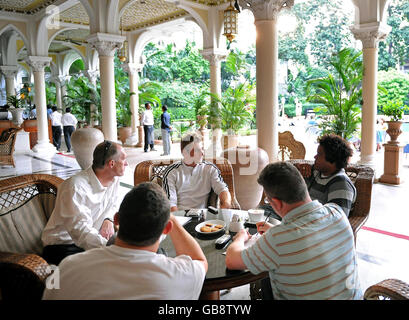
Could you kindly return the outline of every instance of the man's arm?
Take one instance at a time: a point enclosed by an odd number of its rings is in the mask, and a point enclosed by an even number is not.
[[[176,173],[170,168],[169,167],[170,170],[165,172],[163,178],[163,188],[169,199],[171,208],[171,212],[176,211],[178,210],[177,205],[178,201],[178,197],[176,187]]]
[[[242,251],[245,249],[244,243],[251,237],[246,230],[242,229],[236,235],[233,242],[228,246],[226,253],[226,268],[233,270],[243,270],[247,269],[246,265],[245,265],[241,256]]]
[[[231,196],[229,191],[223,191],[219,194],[220,204],[220,208],[224,208],[228,209],[231,208]]]
[[[203,265],[206,273],[208,269],[208,265],[207,260],[202,250],[197,242],[184,228],[171,213],[170,219],[173,225],[171,232],[169,234],[174,245],[177,256],[182,255],[188,255],[194,260],[200,261]]]

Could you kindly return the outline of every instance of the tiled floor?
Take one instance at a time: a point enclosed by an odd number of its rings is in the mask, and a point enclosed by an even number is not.
[[[397,278],[409,283],[409,259],[408,255],[409,249],[409,211],[406,206],[408,202],[409,188],[409,159],[404,157],[403,168],[401,175],[405,180],[400,186],[394,186],[377,183],[373,184],[372,202],[370,216],[364,227],[358,232],[356,248],[359,260],[359,271],[361,286],[364,290],[371,285],[386,278]],[[65,179],[81,170],[72,154],[57,154],[48,159],[39,157],[31,151],[23,154],[15,154],[16,168],[8,166],[0,166],[0,179],[30,173],[47,173],[59,176]],[[129,166],[126,170],[126,174],[121,179],[121,194],[125,195],[133,185],[133,171],[138,162],[148,159],[159,158],[162,151],[161,146],[156,146],[157,151],[144,153],[142,148],[125,148],[128,155]],[[280,131],[287,129],[293,131],[295,138],[303,142],[307,150],[306,159],[312,159],[316,151],[316,144],[313,136],[306,134],[302,126],[297,124],[293,127],[279,127]],[[248,286],[243,286],[232,290],[220,297],[223,299],[249,299],[249,293]],[[377,155],[377,178],[383,171],[383,149]],[[180,157],[179,144],[172,145],[171,157]],[[255,144],[255,136],[241,138],[242,143]],[[353,157],[355,162],[359,158],[359,154]]]

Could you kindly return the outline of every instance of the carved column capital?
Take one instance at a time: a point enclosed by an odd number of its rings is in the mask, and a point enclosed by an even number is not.
[[[99,56],[114,56],[116,50],[122,47],[122,45],[126,38],[125,36],[114,35],[110,34],[101,33],[97,33],[91,35],[86,39],[89,44],[98,51]]]
[[[97,78],[99,75],[99,71],[97,70],[84,70],[83,73],[90,81],[91,83],[95,84],[97,80]]]
[[[0,66],[0,69],[2,73],[3,73],[6,78],[13,78],[17,75],[18,71],[18,70],[17,66]]]
[[[363,48],[378,48],[378,42],[384,40],[391,30],[391,27],[389,26],[378,23],[371,23],[367,24],[363,24],[356,26],[351,26],[350,29],[356,40],[361,40],[362,42]]]
[[[294,4],[294,0],[239,0],[239,3],[243,10],[247,9],[251,11],[254,15],[255,21],[262,20],[276,20],[279,14],[282,9],[290,9]]]
[[[138,73],[142,71],[144,66],[143,64],[129,63],[127,63],[122,65],[122,69],[128,73],[128,74],[133,75]]]
[[[39,72],[44,71],[45,66],[49,66],[52,59],[53,58],[42,56],[29,56],[26,60],[27,64],[32,68],[34,72]]]
[[[219,51],[212,48],[208,49],[205,49],[201,50],[201,53],[204,59],[208,60],[211,66],[217,65],[227,57],[227,52],[223,51]]]

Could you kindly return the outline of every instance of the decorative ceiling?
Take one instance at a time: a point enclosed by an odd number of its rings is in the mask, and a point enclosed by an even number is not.
[[[132,31],[160,24],[169,21],[189,16],[188,12],[165,0],[119,0],[119,8],[125,8],[122,14],[120,27],[124,32],[128,31]],[[77,44],[86,44],[86,38],[89,34],[88,27],[90,22],[89,17],[82,3],[77,1],[73,1],[73,5],[59,14],[59,21],[62,23],[68,23],[72,25],[78,25],[79,29],[66,31],[60,34],[54,39],[60,41],[60,45],[51,47],[52,50],[58,51],[62,50],[61,46],[61,41],[65,41]],[[47,10],[48,6],[61,3],[61,0],[0,0],[0,15],[6,13],[12,12],[28,16]],[[187,0],[193,3],[210,6],[219,5],[227,2],[230,0]]]

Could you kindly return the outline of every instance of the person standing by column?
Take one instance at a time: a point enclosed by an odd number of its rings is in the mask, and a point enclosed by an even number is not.
[[[57,149],[59,152],[60,150],[61,143],[62,125],[62,114],[57,111],[57,107],[53,106],[52,108],[51,121],[52,128],[53,144]]]
[[[152,109],[150,103],[145,103],[145,110],[142,117],[142,122],[144,129],[145,142],[144,145],[144,152],[148,152],[148,147],[150,146],[151,151],[156,151],[156,149],[154,149],[153,130],[154,120]]]
[[[71,151],[71,136],[75,129],[78,122],[76,118],[72,113],[71,115],[71,108],[67,107],[69,108],[66,108],[66,112],[62,117],[62,121],[64,137],[67,148],[67,152],[70,153]]]
[[[163,145],[163,154],[160,155],[162,156],[169,155],[170,153],[170,144],[171,146],[170,137],[170,132],[172,129],[170,125],[170,116],[168,112],[167,111],[167,106],[163,104],[162,108],[163,114],[162,112],[161,119],[161,130]]]

